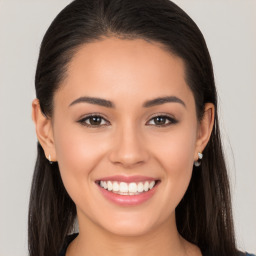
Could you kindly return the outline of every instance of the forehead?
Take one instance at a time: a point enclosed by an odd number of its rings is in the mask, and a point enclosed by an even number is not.
[[[65,92],[68,98],[74,98],[83,96],[82,94],[93,97],[98,96],[110,99],[115,97],[120,98],[123,94],[128,100],[129,96],[138,99],[142,96],[150,99],[159,96],[164,96],[174,94],[186,94],[191,93],[185,81],[185,73],[183,60],[164,49],[163,45],[159,43],[146,41],[142,39],[124,40],[116,38],[106,38],[106,39],[83,45],[79,48],[69,64],[66,78],[61,87],[61,91]]]

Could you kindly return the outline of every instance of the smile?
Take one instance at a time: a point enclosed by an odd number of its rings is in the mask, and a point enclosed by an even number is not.
[[[128,176],[116,175],[118,176],[106,177],[100,179],[95,182],[104,198],[111,202],[120,206],[134,206],[142,204],[147,201],[154,196],[155,193],[161,182],[160,180],[151,177],[139,176]]]
[[[120,195],[137,195],[146,192],[150,190],[155,186],[156,182],[157,181],[153,181],[137,182],[130,182],[132,183],[113,181],[99,181],[99,183],[100,187],[104,188],[104,189]]]

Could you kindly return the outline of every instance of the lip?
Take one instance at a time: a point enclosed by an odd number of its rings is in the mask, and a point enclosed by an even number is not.
[[[142,204],[152,198],[156,191],[161,180],[150,177],[142,176],[122,176],[116,175],[118,176],[103,177],[105,178],[100,179],[95,182],[99,189],[99,190],[103,196],[104,197],[111,202],[120,206],[134,206]],[[107,190],[101,187],[98,183],[98,181],[111,181],[128,182],[126,183],[134,182],[153,181],[157,181],[155,186],[150,190],[146,192],[141,193],[137,195],[120,195]]]

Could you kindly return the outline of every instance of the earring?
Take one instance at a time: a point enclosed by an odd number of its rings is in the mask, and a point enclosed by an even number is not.
[[[201,165],[201,159],[203,158],[203,154],[199,152],[198,155],[198,160],[194,162],[194,164],[197,168],[198,167]]]
[[[48,159],[50,164],[54,163],[51,161],[51,155],[49,153]]]

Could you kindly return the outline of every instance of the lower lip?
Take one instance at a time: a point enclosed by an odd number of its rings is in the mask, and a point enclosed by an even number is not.
[[[157,182],[157,184],[150,190],[137,195],[120,195],[107,190],[103,188],[98,185],[99,188],[104,197],[110,201],[121,206],[132,206],[139,205],[150,199],[154,194],[159,184],[159,182]]]

